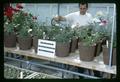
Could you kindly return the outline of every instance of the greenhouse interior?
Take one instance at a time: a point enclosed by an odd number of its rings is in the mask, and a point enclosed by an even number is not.
[[[113,3],[49,3],[51,4],[45,3],[5,3],[4,6],[4,78],[7,79],[111,79],[116,78],[117,73],[116,72],[116,5]]]

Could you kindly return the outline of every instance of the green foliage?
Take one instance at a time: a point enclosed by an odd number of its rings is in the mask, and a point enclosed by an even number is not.
[[[60,31],[60,27],[54,26],[49,27],[48,25],[46,33],[46,39],[53,40],[54,40],[55,35],[59,34],[61,30]]]
[[[6,20],[4,23],[4,29],[5,33],[9,34],[14,33],[15,33],[14,28],[14,23],[9,21],[10,20]]]
[[[12,19],[10,22],[7,17],[6,19],[6,16],[4,16],[4,24],[5,32],[9,33],[18,32],[20,37],[25,37],[29,35],[28,30],[28,29],[32,28],[30,27],[34,25],[34,22],[33,17],[31,13],[27,13],[23,11],[19,11],[19,12],[14,13],[12,17]]]
[[[33,24],[32,31],[33,36],[36,36],[40,39],[44,38],[43,37],[43,29],[42,29],[40,25],[39,27],[39,24],[37,22]]]
[[[4,17],[4,24],[8,19],[6,15],[5,14]]]
[[[88,35],[82,40],[84,43],[84,45],[89,46],[96,44],[99,40],[100,41],[101,36],[100,35],[97,31],[96,33],[92,34],[89,36]]]
[[[27,31],[31,28],[27,27],[29,26],[23,25],[24,28],[20,29],[18,33],[19,35],[19,37],[24,38],[31,36],[30,34],[31,33]]]
[[[26,24],[26,26],[32,27],[32,26],[34,22],[34,21],[32,17],[31,13],[25,13],[24,11],[20,11],[18,12],[17,12],[13,15],[12,22],[14,22],[14,25],[17,27],[15,27],[17,31],[22,30],[20,29],[24,28],[24,24]]]
[[[101,26],[97,24],[94,25],[95,31],[95,32],[99,32],[99,33],[103,39],[104,36],[105,37],[109,39],[110,39],[111,35],[111,33],[112,29],[111,31],[112,27],[111,29],[112,23],[110,23],[105,27],[106,26]]]
[[[73,35],[73,32],[69,29],[71,28],[67,27],[62,29],[61,29],[60,33],[56,35],[54,40],[57,42],[64,43],[70,42],[71,39]]]
[[[36,22],[34,21],[32,17],[33,17],[31,13],[27,13],[23,11],[20,11],[18,12],[13,15],[13,19],[12,22],[14,22],[15,27],[19,35],[19,37],[25,38],[32,35],[30,33],[29,31],[32,27],[33,27],[33,28],[37,26]]]
[[[23,78],[24,78],[33,73],[32,71],[27,70],[23,69],[13,66],[5,65],[4,68],[4,78],[9,79],[20,79],[20,73],[23,72]]]
[[[86,46],[94,45],[95,44],[99,41],[100,41],[101,37],[101,34],[99,32],[95,32],[94,26],[92,25],[87,25],[89,26],[84,26],[77,28],[75,28],[75,30],[77,34],[78,38],[79,36],[81,40],[84,44]]]
[[[92,30],[93,30],[91,26],[81,26],[83,27],[75,28],[76,34],[79,38],[80,37],[81,40],[85,39],[85,37],[90,36],[92,34]]]
[[[100,11],[98,13],[97,11],[95,18],[93,18],[97,20],[94,20],[94,28],[97,33],[98,31],[100,35],[101,34],[102,37],[106,37],[109,41],[110,40],[112,29],[112,22],[113,24],[112,20],[113,22],[113,17],[110,17],[108,13]]]

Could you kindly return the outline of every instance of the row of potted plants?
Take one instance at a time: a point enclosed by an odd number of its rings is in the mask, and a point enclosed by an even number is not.
[[[25,50],[29,49],[33,46],[35,48],[35,52],[37,52],[38,39],[43,39],[55,41],[57,42],[56,47],[56,55],[60,57],[70,56],[69,55],[69,53],[75,51],[77,47],[79,48],[80,60],[87,61],[91,61],[93,60],[95,56],[99,55],[101,52],[101,51],[103,48],[103,54],[104,60],[106,60],[104,56],[104,50],[105,52],[104,46],[102,49],[102,46],[104,44],[106,44],[106,39],[110,40],[110,35],[108,31],[108,29],[101,28],[106,26],[102,26],[100,27],[98,22],[96,23],[95,21],[94,25],[92,24],[88,25],[78,28],[77,27],[72,29],[73,28],[68,27],[64,27],[64,28],[57,26],[45,26],[44,24],[40,25],[34,20],[32,14],[23,12],[25,11],[19,11],[13,15],[13,17],[12,21],[6,20],[5,19],[4,25],[5,29],[4,34],[4,42],[6,47],[15,47],[16,45],[16,41],[18,42],[20,49]],[[100,19],[101,21],[101,16]],[[109,23],[108,25],[110,25]],[[114,56],[113,58],[115,58]],[[7,43],[9,44],[6,44]],[[108,54],[107,55],[108,57]]]
[[[18,32],[18,41],[20,49],[25,50],[29,49],[33,46],[35,48],[35,52],[37,52],[38,39],[43,39],[52,40],[57,42],[56,47],[56,55],[60,57],[63,57],[68,56],[72,48],[70,48],[74,46],[74,50],[73,51],[77,50],[76,49],[76,47],[78,44],[80,55],[80,59],[84,61],[92,61],[94,59],[95,55],[101,54],[100,53],[101,50],[97,50],[96,50],[98,46],[96,46],[100,44],[100,45],[99,49],[101,49],[102,45],[102,41],[103,42],[101,39],[103,38],[99,32],[96,32],[96,33],[92,30],[91,26],[81,27],[83,28],[70,29],[69,27],[63,28],[53,26],[53,27],[44,26],[40,26],[36,23],[34,23],[34,26],[31,32],[32,33],[28,32],[29,28],[25,27],[23,28],[19,31]],[[8,40],[8,37],[7,36],[7,40],[4,41],[6,42],[12,40],[11,42],[15,45],[10,47],[15,47],[16,41],[15,43],[16,38],[15,38],[13,42],[12,38],[9,37],[10,39]],[[77,37],[79,37],[79,43],[77,44]],[[75,41],[72,40],[76,40],[76,44],[71,43]],[[17,37],[15,35],[13,36]],[[11,35],[10,33],[9,35]],[[33,40],[33,42],[31,41]],[[9,47],[8,45],[7,47]],[[104,48],[103,50],[105,50]],[[104,60],[106,60],[105,58]],[[32,38],[33,36],[33,39]],[[43,38],[44,37],[46,38]]]
[[[33,46],[35,48],[35,52],[37,52],[38,39],[42,39],[51,40],[57,41],[57,43],[64,43],[68,41],[68,39],[70,43],[70,38],[72,35],[68,32],[66,32],[71,30],[67,28],[63,28],[54,26],[45,26],[44,24],[40,25],[36,22],[38,21],[33,20],[33,17],[31,13],[28,13],[24,11],[20,10],[19,11],[14,13],[11,18],[11,20],[8,19],[6,15],[4,15],[5,20],[4,21],[4,41],[5,47],[16,47],[16,43],[18,43],[20,48],[20,49],[25,50],[29,49]],[[70,51],[69,49],[68,51]],[[75,49],[74,50],[75,52]]]

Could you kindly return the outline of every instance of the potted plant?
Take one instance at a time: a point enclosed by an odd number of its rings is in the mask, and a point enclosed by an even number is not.
[[[28,13],[24,11],[20,11],[13,16],[15,24],[17,25],[17,28],[16,29],[18,33],[18,42],[20,49],[25,50],[30,49],[32,45],[32,41],[31,32],[29,31],[32,31],[32,28],[35,22],[34,23],[34,18],[31,13]]]
[[[100,38],[97,42],[96,48],[97,47],[95,56],[99,55],[102,50],[102,45],[106,45],[106,40],[108,40],[111,32],[112,21],[110,20],[112,20],[111,17],[108,17],[109,15],[100,11],[98,12],[97,12],[94,19],[93,18],[94,22],[94,28],[96,33],[97,31],[100,36]]]
[[[12,7],[12,5],[11,7],[9,3],[8,3],[4,5],[4,41],[5,47],[16,47],[16,37],[15,28],[16,26],[14,21],[13,20],[13,15],[17,12],[20,10]]]
[[[4,43],[5,47],[16,47],[16,34],[14,30],[14,22],[11,21],[11,23],[7,18],[5,22],[4,20]]]
[[[117,46],[116,41],[116,37],[113,42],[113,54],[112,59],[113,63],[111,64],[116,65],[116,57],[117,59],[116,52],[116,44]]]
[[[107,40],[106,43],[107,44],[102,46],[103,50],[103,60],[104,64],[109,65],[109,61],[110,53],[110,49],[111,41],[109,40]],[[112,64],[111,62],[112,65],[116,65],[116,37],[114,37],[113,43],[112,56]]]
[[[32,40],[32,38],[30,32],[29,33],[30,27],[25,24],[24,24],[22,29],[20,31],[19,29],[18,36],[18,43],[21,50],[27,50],[31,48]]]
[[[60,57],[64,57],[69,56],[70,43],[71,37],[72,36],[71,32],[68,31],[68,28],[64,28],[66,29],[61,29],[60,33],[55,36],[54,39],[56,42],[56,56]]]
[[[98,12],[97,12],[96,16],[94,20],[95,20],[94,23],[96,27],[96,31],[100,33],[101,34],[101,38],[104,38],[100,40],[102,40],[102,46],[103,56],[103,60],[105,64],[109,64],[109,56],[110,52],[109,54],[110,50],[110,46],[111,42],[110,40],[112,29],[111,31],[112,27],[112,17],[111,17],[107,14],[104,13],[100,11]],[[113,52],[112,55],[115,51],[115,55],[113,55],[112,60],[112,65],[115,64],[116,64],[116,49],[114,52],[114,46],[113,48]],[[114,37],[113,46],[114,44],[115,42],[116,44],[115,38],[116,40],[116,35],[114,34],[115,36]]]
[[[79,47],[77,46],[78,40],[78,36],[77,38],[75,29],[73,29],[65,23],[60,21],[59,22],[54,20],[53,18],[51,21],[51,25],[55,26],[59,27],[58,26],[62,28],[67,28],[67,30],[71,31],[72,35],[71,38],[70,47],[70,51],[68,52],[72,53],[70,52],[75,52],[75,50]]]
[[[39,26],[38,23],[35,23],[32,29],[33,39],[33,46],[35,50],[35,52],[37,52],[38,44],[38,39],[43,39],[43,29],[41,27],[43,26]]]
[[[78,46],[79,52],[80,60],[85,61],[91,61],[95,58],[94,57],[96,46],[96,41],[98,40],[98,36],[97,35],[96,37],[97,33],[94,33],[92,27],[92,26],[87,25],[89,26],[84,26],[80,28],[79,27],[78,34],[79,38],[80,36],[80,42],[79,40]]]

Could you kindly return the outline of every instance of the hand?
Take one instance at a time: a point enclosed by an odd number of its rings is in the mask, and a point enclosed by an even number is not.
[[[52,18],[56,21],[59,21],[64,20],[64,17],[60,16],[59,16]]]
[[[60,20],[59,19],[58,15],[57,17],[52,18],[56,21]]]

